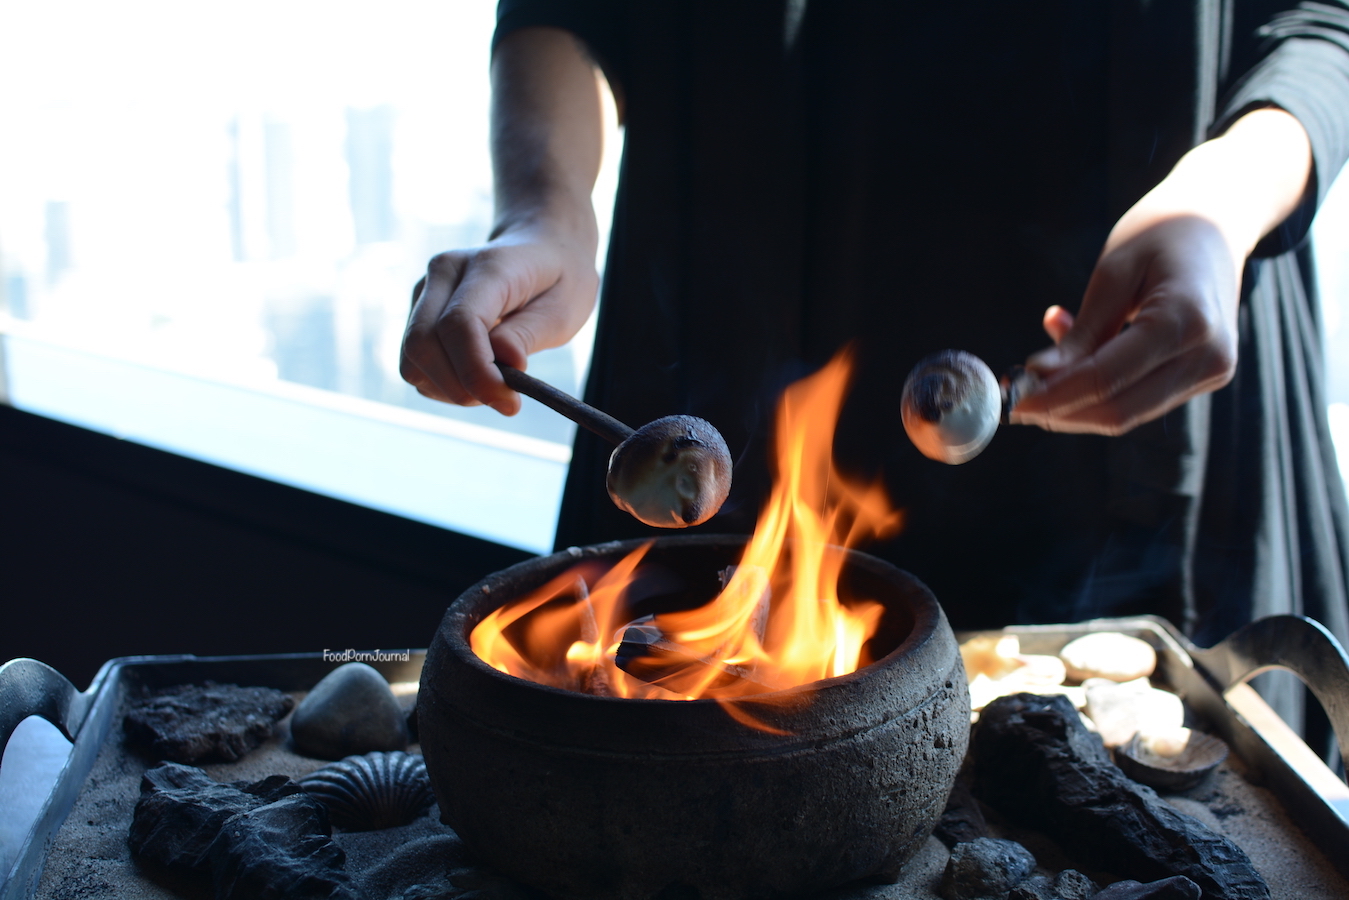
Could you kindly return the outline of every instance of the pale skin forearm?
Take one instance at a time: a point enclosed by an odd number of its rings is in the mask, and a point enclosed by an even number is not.
[[[1035,355],[1027,363],[1046,377],[1045,390],[1024,400],[1013,414],[1013,421],[1061,431],[1119,434],[1169,411],[1192,397],[1224,386],[1236,371],[1237,313],[1244,262],[1261,238],[1281,224],[1303,199],[1312,168],[1307,134],[1295,117],[1279,109],[1260,109],[1243,116],[1226,133],[1191,150],[1162,182],[1119,219],[1107,240],[1076,317],[1056,306],[1045,312],[1044,326],[1057,345]]]
[[[1303,197],[1311,171],[1311,148],[1306,132],[1295,117],[1279,108],[1256,109],[1239,118],[1223,135],[1203,143],[1186,154],[1163,182],[1145,198],[1147,214],[1156,218],[1169,208],[1181,214],[1188,212],[1204,216],[1216,224],[1243,261],[1263,237],[1271,232],[1293,212]]]
[[[498,46],[492,62],[491,147],[494,171],[495,235],[515,224],[547,217],[580,230],[594,242],[594,218],[590,197],[600,168],[603,145],[602,103],[596,71],[579,40],[563,30],[533,27],[509,34]]]

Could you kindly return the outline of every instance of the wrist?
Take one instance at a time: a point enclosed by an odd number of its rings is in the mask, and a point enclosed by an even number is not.
[[[593,207],[588,197],[583,201],[562,197],[554,197],[549,199],[498,206],[495,221],[488,239],[495,240],[510,236],[530,237],[573,248],[593,259],[598,247],[598,226]]]
[[[1245,259],[1260,240],[1285,220],[1301,202],[1311,170],[1311,151],[1306,132],[1293,116],[1276,108],[1254,110],[1238,120],[1223,135],[1203,143],[1186,154],[1167,177],[1138,204],[1152,216],[1197,215],[1211,222],[1221,232],[1237,259]]]

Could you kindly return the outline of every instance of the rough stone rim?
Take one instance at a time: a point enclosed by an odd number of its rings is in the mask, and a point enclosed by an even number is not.
[[[849,550],[846,564],[895,587],[894,596],[875,598],[890,608],[907,601],[911,627],[884,657],[855,672],[756,696],[741,705],[764,722],[789,732],[789,737],[735,725],[717,700],[678,701],[600,697],[547,686],[499,672],[473,654],[467,638],[472,629],[488,612],[582,560],[624,555],[651,539],[635,539],[574,548],[521,563],[493,574],[468,589],[450,605],[431,644],[420,700],[433,707],[449,702],[457,714],[487,731],[502,733],[525,743],[539,742],[564,752],[712,757],[745,753],[788,753],[846,739],[912,713],[928,699],[935,676],[905,678],[909,670],[922,669],[949,681],[960,656],[936,596],[917,578],[878,558]],[[745,535],[683,535],[656,538],[658,550],[722,550],[746,543]],[[653,728],[666,734],[658,750],[646,735]],[[428,685],[430,678],[451,678],[457,685]]]

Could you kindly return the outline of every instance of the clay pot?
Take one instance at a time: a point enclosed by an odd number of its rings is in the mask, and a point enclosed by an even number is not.
[[[505,569],[468,590],[450,606],[428,651],[417,702],[421,744],[443,819],[482,860],[514,878],[567,900],[733,900],[801,895],[859,879],[891,882],[928,837],[940,814],[968,746],[969,697],[957,644],[938,602],[923,584],[887,563],[854,551],[843,571],[847,589],[885,604],[887,611],[870,649],[877,661],[854,673],[764,695],[742,707],[786,735],[755,729],[733,719],[714,701],[634,700],[576,694],[508,676],[482,663],[469,649],[468,633],[488,612],[542,584],[584,557],[620,558],[641,542],[630,541],[570,550]],[[693,536],[660,538],[642,566],[657,575],[647,611],[699,606],[717,591],[717,572],[740,556],[744,538]]]

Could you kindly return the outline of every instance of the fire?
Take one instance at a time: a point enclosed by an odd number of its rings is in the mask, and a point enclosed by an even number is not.
[[[724,589],[704,607],[631,620],[632,592],[642,575],[641,562],[652,545],[646,544],[609,568],[595,560],[577,565],[530,595],[492,612],[471,632],[471,647],[481,659],[507,674],[562,688],[622,697],[678,699],[713,698],[729,700],[849,673],[865,663],[863,646],[875,631],[884,608],[870,599],[839,599],[838,585],[847,547],[896,532],[902,522],[879,483],[859,486],[840,476],[831,463],[834,431],[849,379],[852,361],[846,350],[818,373],[787,388],[780,402],[776,423],[776,483],[740,562],[723,573]]]

